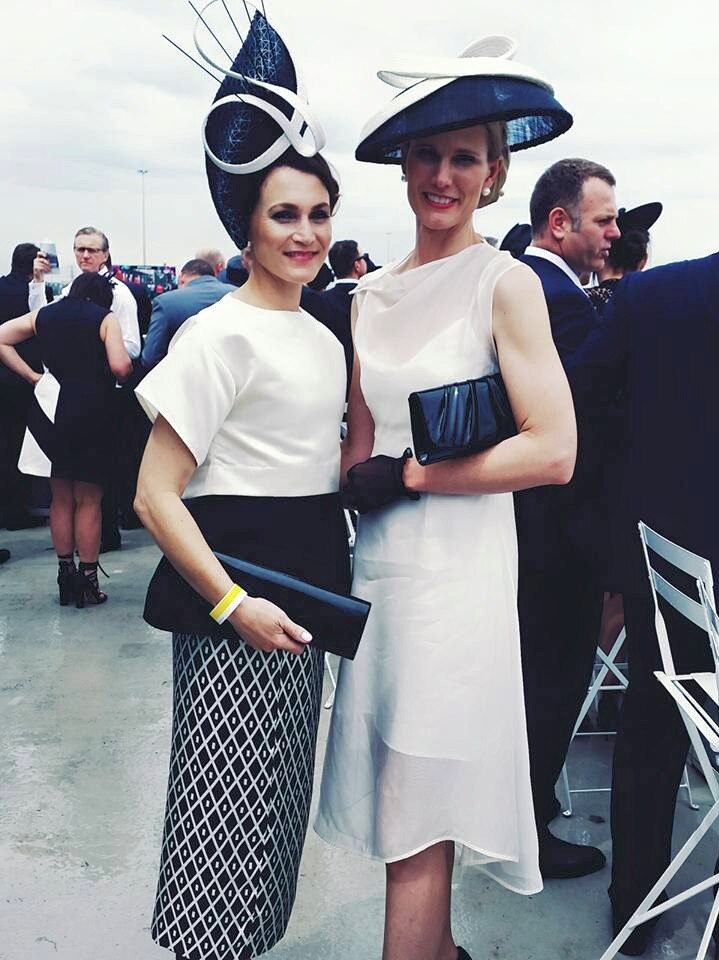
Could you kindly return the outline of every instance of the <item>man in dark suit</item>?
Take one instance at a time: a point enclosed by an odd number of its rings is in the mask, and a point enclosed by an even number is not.
[[[346,358],[348,390],[351,377],[353,358],[353,350],[351,330],[351,319],[352,293],[361,277],[367,273],[368,265],[356,242],[352,240],[336,241],[330,249],[328,258],[336,279],[334,286],[322,293],[321,298],[328,310],[326,324],[342,343]]]
[[[0,525],[4,524],[11,530],[36,525],[37,521],[29,515],[30,480],[18,472],[17,463],[23,440],[28,410],[33,394],[33,384],[29,383],[0,363]],[[45,275],[51,268],[46,257],[34,243],[21,243],[13,250],[10,273],[0,279],[0,324],[46,305],[45,288]],[[38,376],[44,371],[38,348],[33,339],[16,347],[20,356]]]
[[[232,285],[222,283],[215,278],[212,267],[204,260],[194,259],[189,261],[182,267],[178,280],[178,289],[159,295],[153,302],[151,319],[141,356],[142,365],[146,369],[152,369],[167,353],[170,341],[182,324],[190,317],[216,302],[229,293],[234,293],[237,288]]]
[[[519,546],[519,610],[531,775],[540,851],[540,868],[544,878],[578,877],[601,869],[606,859],[596,847],[567,843],[552,835],[548,826],[560,808],[553,789],[564,764],[576,719],[588,688],[596,650],[604,591],[601,543],[600,484],[601,440],[578,408],[578,458],[572,483],[565,487],[542,487],[514,494]],[[554,341],[564,366],[600,321],[580,283],[579,275],[603,267],[612,241],[619,235],[613,176],[604,166],[585,160],[571,159],[557,162],[539,178],[530,200],[532,243],[520,258],[538,274],[545,293]]]
[[[624,698],[615,750],[612,795],[613,864],[610,892],[615,928],[619,930],[669,863],[675,800],[690,741],[678,710],[652,673],[661,668],[652,601],[637,526],[640,519],[671,540],[709,559],[715,571],[719,570],[719,514],[715,483],[719,472],[719,427],[716,420],[715,364],[719,353],[719,252],[705,258],[671,264],[625,277],[608,305],[602,326],[570,361],[567,371],[578,402],[600,419],[606,408],[606,397],[623,392],[624,434],[609,486],[610,586],[623,593],[630,682]],[[669,607],[661,605],[678,673],[714,670],[706,635]],[[621,952],[639,956],[648,944],[654,923],[636,929]]]

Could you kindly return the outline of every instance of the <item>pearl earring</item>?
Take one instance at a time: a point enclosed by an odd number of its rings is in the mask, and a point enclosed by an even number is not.
[[[484,186],[481,191],[481,195],[485,197],[489,196],[491,192],[491,188],[487,186]]]

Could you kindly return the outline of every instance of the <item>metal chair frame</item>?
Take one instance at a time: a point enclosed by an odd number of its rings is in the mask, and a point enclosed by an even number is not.
[[[635,928],[699,894],[718,886],[719,874],[715,871],[711,876],[655,906],[657,899],[719,817],[719,777],[708,759],[702,736],[714,753],[719,752],[719,725],[691,693],[688,684],[698,683],[715,704],[719,705],[719,620],[713,598],[713,581],[711,567],[708,561],[673,543],[640,522],[639,526],[655,609],[655,624],[664,669],[654,675],[676,702],[702,767],[713,799],[710,809],[603,954],[600,960],[612,960]],[[666,626],[658,604],[659,595],[697,626],[706,631],[715,665],[714,673],[676,674]],[[649,550],[695,578],[699,601],[693,599],[663,578],[651,565]],[[695,960],[705,960],[714,928],[719,917],[719,890],[714,895],[712,904]]]
[[[599,693],[607,691],[625,691],[629,682],[625,672],[627,663],[616,663],[616,659],[626,638],[626,631],[623,627],[609,653],[605,653],[601,648],[597,646],[597,663],[595,663],[595,675],[579,713],[570,743],[578,736],[615,736],[617,731],[581,731],[580,727]],[[611,787],[572,788],[570,784],[566,761],[561,774],[563,789],[566,800],[562,815],[567,818],[573,815],[572,794],[611,792]],[[688,771],[685,765],[682,781],[679,788],[687,791],[689,805],[692,810],[699,811],[699,805],[694,802]],[[612,683],[605,683],[606,679],[611,673],[616,682]]]

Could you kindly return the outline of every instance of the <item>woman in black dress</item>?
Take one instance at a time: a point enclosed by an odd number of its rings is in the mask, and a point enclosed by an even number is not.
[[[50,512],[51,535],[59,563],[58,580],[60,603],[65,606],[73,597],[77,606],[103,603],[108,597],[98,587],[97,568],[100,541],[102,493],[110,450],[115,439],[110,414],[116,381],[128,376],[132,368],[117,320],[111,312],[112,280],[96,273],[83,273],[73,282],[67,297],[1,326],[0,330],[0,360],[36,384],[19,465],[21,472],[50,478],[52,497]],[[28,369],[12,346],[36,335],[46,372],[41,376]],[[79,571],[75,568],[74,551],[79,552]]]

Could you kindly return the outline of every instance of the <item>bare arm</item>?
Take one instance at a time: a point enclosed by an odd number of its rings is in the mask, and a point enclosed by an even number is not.
[[[547,309],[540,283],[529,269],[516,267],[499,280],[495,291],[493,325],[501,369],[519,431],[517,435],[482,453],[457,460],[421,467],[412,459],[405,464],[404,481],[408,489],[420,492],[468,494],[513,491],[541,485],[567,483],[572,477],[576,455],[576,426],[573,405],[568,383],[552,340]]]
[[[347,413],[347,434],[342,444],[341,468],[342,476],[342,486],[346,483],[348,470],[356,464],[365,460],[371,456],[374,442],[374,421],[362,393],[360,382],[361,375],[359,357],[355,346],[352,376]],[[357,320],[357,302],[353,297],[351,318],[353,339]]]
[[[195,521],[181,500],[181,496],[196,468],[196,463],[188,448],[165,419],[158,415],[149,438],[139,473],[135,509],[165,555],[187,582],[213,606],[227,593],[234,583],[212,552]],[[247,597],[228,619],[234,628],[253,648],[268,651],[277,648],[299,654],[312,637],[291,621],[281,609],[261,598]]]
[[[32,385],[36,384],[42,376],[30,367],[20,356],[14,348],[14,344],[21,343],[35,335],[35,322],[38,311],[33,311],[23,316],[6,322],[0,326],[0,361],[10,369]]]
[[[125,380],[132,371],[132,363],[124,343],[121,329],[115,316],[111,312],[103,320],[100,327],[100,337],[104,344],[109,366],[115,377],[120,381]]]

